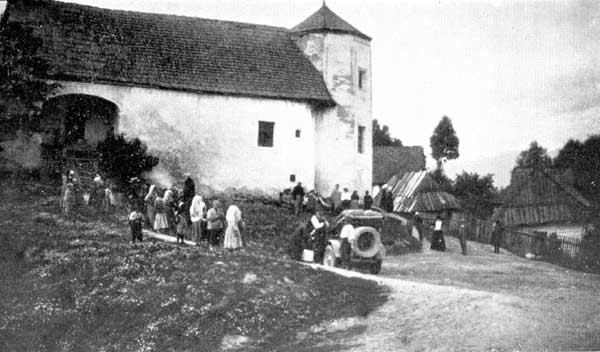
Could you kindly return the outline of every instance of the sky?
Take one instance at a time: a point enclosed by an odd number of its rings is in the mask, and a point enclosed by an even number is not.
[[[536,140],[554,155],[569,138],[584,139],[593,134],[600,134],[600,1],[514,1],[492,0],[487,1],[373,0],[327,0],[327,6],[348,22],[372,38],[372,65],[373,117],[390,127],[391,134],[402,140],[405,145],[423,145],[428,157],[428,167],[435,165],[430,156],[429,138],[443,114],[450,117],[460,141],[460,157],[445,164],[446,173],[452,177],[463,170],[483,174],[492,173],[497,186],[505,186],[519,151],[526,149],[531,141]],[[264,24],[291,28],[316,11],[323,2],[319,0],[70,0],[79,3],[107,8],[164,13]]]

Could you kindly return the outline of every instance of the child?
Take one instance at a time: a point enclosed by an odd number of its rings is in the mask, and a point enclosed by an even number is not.
[[[139,210],[139,206],[135,206],[129,216],[129,223],[131,231],[132,237],[132,243],[139,239],[139,242],[142,242],[142,233],[143,215]]]
[[[189,228],[186,216],[185,215],[186,211],[184,202],[180,200],[175,216],[175,221],[177,225],[176,228],[177,239],[177,243],[184,243],[185,236],[189,234]]]
[[[63,207],[63,211],[65,214],[69,214],[74,206],[75,201],[74,184],[70,182],[66,184],[66,189],[64,193],[64,198],[62,203]]]

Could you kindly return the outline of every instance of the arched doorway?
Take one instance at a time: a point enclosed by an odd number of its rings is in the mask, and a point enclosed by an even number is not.
[[[65,169],[77,169],[83,182],[93,178],[93,174],[97,172],[98,164],[97,144],[106,138],[107,133],[112,133],[117,126],[119,110],[117,105],[101,97],[81,94],[70,94],[53,97],[47,100],[42,107],[42,114],[43,128],[49,136],[42,146],[42,158],[48,170],[56,174]]]

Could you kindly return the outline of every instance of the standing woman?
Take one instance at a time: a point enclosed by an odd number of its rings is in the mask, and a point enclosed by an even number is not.
[[[218,200],[214,200],[211,209],[208,210],[207,215],[207,222],[208,240],[210,245],[214,246],[218,246],[220,243],[222,233],[223,233],[225,217],[220,203]]]
[[[157,196],[154,203],[155,218],[154,223],[154,230],[161,233],[167,233],[169,229],[169,226],[167,218],[167,207],[164,198]]]
[[[437,216],[434,226],[434,229],[432,237],[430,249],[434,250],[443,251],[446,249],[445,242],[443,235],[443,224],[442,220],[440,216]]]
[[[154,205],[157,198],[156,191],[156,185],[151,185],[147,194],[144,199],[144,201],[146,205],[147,214],[147,218],[148,224],[150,228],[153,228],[155,219],[155,207]]]
[[[176,230],[175,213],[177,209],[177,205],[175,199],[174,193],[172,189],[167,189],[164,194],[163,199],[165,203],[165,207],[167,219],[169,226],[169,232],[172,234],[176,234]]]
[[[241,212],[239,208],[235,205],[231,205],[228,209],[226,214],[227,228],[225,232],[224,243],[223,248],[231,250],[237,250],[243,246],[240,229],[241,227],[243,230],[243,224]]]
[[[191,240],[197,243],[204,239],[202,232],[202,221],[204,217],[205,207],[206,206],[201,196],[199,195],[195,195],[192,200],[191,206],[189,210],[191,222]]]

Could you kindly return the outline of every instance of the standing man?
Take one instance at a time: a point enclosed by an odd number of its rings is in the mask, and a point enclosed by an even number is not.
[[[467,255],[467,227],[465,215],[462,215],[459,221],[458,236],[461,248],[462,253],[463,255]]]
[[[494,253],[499,253],[499,250],[503,241],[504,233],[504,229],[500,221],[501,220],[496,220],[492,231],[492,235],[490,241],[491,243],[494,247]]]
[[[330,198],[332,202],[333,212],[336,213],[340,210],[341,204],[341,193],[339,188],[339,184],[336,184],[335,187],[330,196]]]
[[[371,195],[370,196],[369,191],[365,191],[365,194],[363,200],[364,205],[364,209],[367,210],[371,209],[371,208],[373,204],[373,199]]]
[[[342,193],[341,196],[341,204],[342,210],[345,210],[350,208],[351,200],[351,195],[348,189],[349,188],[344,188]]]
[[[301,212],[305,193],[303,188],[301,182],[297,182],[299,183],[293,188],[292,192],[292,196],[294,200],[295,208],[295,214],[296,216]]]

